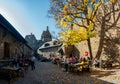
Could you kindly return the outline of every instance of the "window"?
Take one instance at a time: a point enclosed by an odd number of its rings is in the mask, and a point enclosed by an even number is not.
[[[50,45],[51,44],[47,43],[44,45],[45,47],[50,46]]]

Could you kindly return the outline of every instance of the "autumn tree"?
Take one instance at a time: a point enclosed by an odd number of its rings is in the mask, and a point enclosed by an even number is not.
[[[65,45],[70,46],[68,45],[73,45],[82,41],[87,40],[88,44],[89,51],[91,59],[93,58],[92,53],[91,45],[90,40],[91,37],[95,36],[95,30],[94,30],[95,28],[96,16],[98,9],[101,5],[102,4],[103,4],[109,0],[52,0],[51,1],[50,8],[49,12],[56,21],[56,25],[64,30],[61,32],[61,36]],[[114,2],[116,0],[110,0],[110,1]],[[73,28],[76,27],[76,29]]]

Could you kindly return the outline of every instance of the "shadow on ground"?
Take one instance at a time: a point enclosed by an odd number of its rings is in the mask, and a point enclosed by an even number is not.
[[[20,78],[12,82],[14,83],[11,84],[119,84],[119,82],[110,81],[115,79],[110,79],[109,77],[116,75],[115,71],[109,70],[111,71],[107,70],[109,71],[92,70],[92,72],[90,73],[85,72],[83,73],[78,74],[74,73],[71,73],[63,72],[60,67],[59,69],[58,66],[53,64],[50,62],[37,62],[36,65],[36,69],[33,71],[30,70],[26,73],[24,78]],[[7,84],[7,82],[1,82],[0,80],[0,84]]]

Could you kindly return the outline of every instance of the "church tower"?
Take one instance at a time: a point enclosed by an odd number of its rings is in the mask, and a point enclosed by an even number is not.
[[[45,32],[44,30],[41,36],[41,40],[44,42],[52,41],[52,36],[50,32],[49,33],[49,28],[48,25]]]

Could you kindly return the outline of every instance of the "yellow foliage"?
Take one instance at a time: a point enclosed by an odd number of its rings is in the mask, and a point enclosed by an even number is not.
[[[87,32],[85,28],[84,27],[80,27],[78,30],[78,36],[79,36],[81,40],[86,40],[87,38]]]
[[[87,6],[88,0],[83,0],[84,2],[84,4],[82,5]]]
[[[67,26],[67,22],[63,22],[63,27],[66,28]]]
[[[78,1],[74,0],[73,4],[74,2],[74,5],[78,3],[76,2]]]
[[[91,19],[94,23],[96,21],[96,17],[95,19],[96,14],[95,14],[98,9],[102,3],[103,2],[98,1],[98,2],[94,4],[94,9],[89,10],[91,9],[89,7],[88,11],[94,10],[93,11],[91,15]]]
[[[94,6],[94,10],[95,12],[100,5],[101,3],[99,0],[98,3],[97,2]]]
[[[91,0],[92,3],[96,2],[94,1],[96,0]]]
[[[95,23],[96,19],[95,15],[92,19],[92,22]]]
[[[69,4],[70,8],[72,5],[73,4]]]
[[[67,22],[63,21],[65,20],[63,19],[60,20],[60,25],[66,28],[67,26]]]
[[[100,1],[96,2],[96,0],[91,0],[91,3],[88,3],[89,0],[82,0],[80,1],[84,3],[81,4],[81,7],[80,4],[77,8],[73,8],[77,6],[76,4],[78,4],[77,1],[78,0],[67,0],[67,4],[66,2],[65,4],[61,13],[61,14],[58,15],[62,17],[58,20],[60,20],[60,25],[65,28],[67,29],[68,28],[68,30],[61,32],[61,34],[60,35],[63,41],[63,42],[66,46],[73,45],[82,41],[87,40],[87,39],[95,36],[96,34],[95,30],[94,32],[93,29],[94,31],[94,26],[96,19],[96,13],[98,9],[98,7],[106,0],[102,0],[102,2]],[[70,23],[75,24],[73,23],[71,23],[76,21],[72,21],[76,19],[77,22],[77,18],[82,17],[81,13],[87,12],[86,11],[88,12],[85,16],[87,20],[89,23],[89,25],[87,24],[85,24],[85,26],[87,25],[87,28],[83,27],[80,27],[76,30],[71,30],[67,27],[69,27],[69,24],[72,24]],[[93,4],[94,6],[94,8],[93,8],[88,5],[90,5]],[[74,7],[72,6],[75,5]],[[112,1],[114,0],[110,0]],[[77,9],[78,8],[80,9]],[[82,18],[81,19],[82,21]]]
[[[59,22],[61,26],[65,28],[68,27],[68,23],[72,21],[73,18],[69,16],[67,16],[67,15],[63,17]]]
[[[72,17],[68,16],[64,19],[66,19],[66,21],[71,22],[72,21]]]
[[[93,30],[94,26],[94,25],[90,20],[88,27],[87,26],[88,31],[89,31]]]
[[[77,4],[77,1],[75,0],[73,1],[72,1],[71,5],[73,6]]]
[[[66,0],[69,2],[71,2],[71,0]]]
[[[72,12],[69,10],[67,10],[67,13],[70,14]]]
[[[88,31],[83,27],[81,27],[77,30],[69,30],[61,32],[60,36],[61,36],[62,39],[65,46],[73,45],[85,40],[86,40],[91,37],[93,37],[97,34],[93,31]]]
[[[63,10],[67,10],[68,9],[68,5],[64,5]]]
[[[89,38],[88,37],[92,36],[92,33],[89,34],[91,36],[88,36],[88,31],[83,27],[80,27],[77,31],[73,30],[70,30],[61,32],[61,34],[60,35],[63,40],[63,41],[66,46],[71,45],[73,45],[80,42],[85,40]]]
[[[87,3],[88,1],[89,0],[84,0],[84,3]]]
[[[63,25],[63,19],[60,20],[60,25]]]
[[[88,8],[88,13],[91,13],[92,12],[92,8]]]
[[[86,18],[89,19],[89,15],[87,13]]]
[[[106,2],[104,1],[106,0],[102,0],[102,3]]]
[[[110,2],[114,3],[116,0],[110,0]]]

